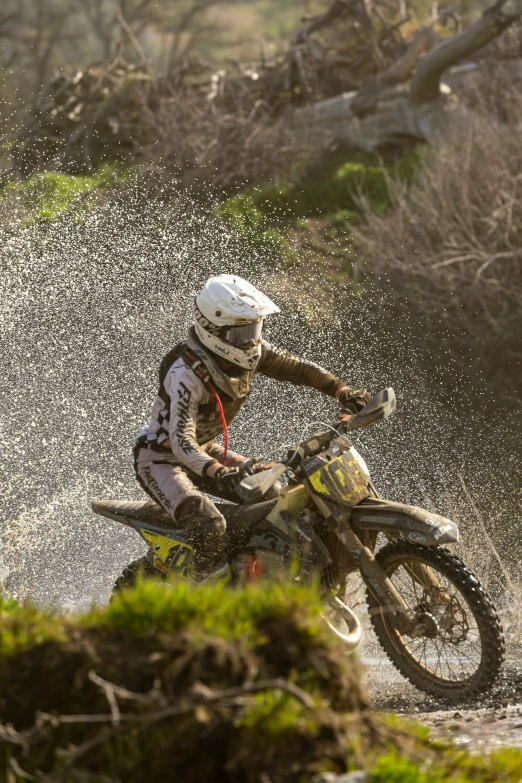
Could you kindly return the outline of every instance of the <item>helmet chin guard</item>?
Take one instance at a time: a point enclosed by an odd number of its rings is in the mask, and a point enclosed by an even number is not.
[[[280,312],[279,308],[267,297],[246,281],[239,277],[231,275],[220,275],[209,279],[200,293],[196,296],[195,307],[195,328],[197,336],[203,345],[214,354],[237,366],[251,370],[255,369],[261,354],[261,336],[264,318],[269,315]]]

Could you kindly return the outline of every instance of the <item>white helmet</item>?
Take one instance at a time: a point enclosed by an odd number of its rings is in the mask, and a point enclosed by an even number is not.
[[[200,342],[213,353],[243,368],[254,369],[261,355],[261,337],[264,318],[269,315],[280,312],[279,308],[267,297],[245,280],[237,276],[224,274],[210,278],[195,299],[195,329]]]

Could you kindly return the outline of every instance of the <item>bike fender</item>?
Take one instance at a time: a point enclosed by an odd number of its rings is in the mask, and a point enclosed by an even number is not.
[[[458,526],[452,520],[417,507],[380,499],[370,498],[354,508],[350,519],[361,529],[378,532],[400,532],[409,542],[425,546],[433,546],[453,543],[459,541],[459,533]]]

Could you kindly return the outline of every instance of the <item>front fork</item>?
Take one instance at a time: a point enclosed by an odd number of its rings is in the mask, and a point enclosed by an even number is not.
[[[401,635],[410,635],[417,632],[415,617],[379,564],[370,549],[364,545],[351,528],[346,513],[339,513],[338,509],[314,493],[312,497],[316,506],[327,523],[336,534],[350,554],[354,562],[358,567],[365,583],[379,604],[381,608],[392,616],[394,625]]]
[[[392,616],[394,626],[401,635],[412,635],[416,624],[415,617],[391,581],[387,576],[369,548],[364,545],[353,531],[348,526],[343,529],[337,529],[337,534],[358,566],[364,581],[366,585],[377,601],[382,609]]]

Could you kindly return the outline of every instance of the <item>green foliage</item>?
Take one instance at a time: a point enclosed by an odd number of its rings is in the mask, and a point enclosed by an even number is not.
[[[106,164],[89,176],[76,176],[54,172],[41,172],[33,175],[25,181],[7,184],[0,197],[1,201],[17,202],[22,211],[26,214],[25,223],[30,224],[36,222],[53,222],[66,215],[73,219],[79,219],[83,213],[92,206],[94,200],[86,198],[98,191],[106,190],[126,181],[131,170],[125,170],[115,164]]]
[[[0,615],[6,615],[15,611],[19,609],[19,605],[17,601],[13,598],[6,596],[2,596],[0,593]]]
[[[357,223],[360,199],[365,199],[375,211],[383,211],[390,206],[389,180],[394,178],[410,183],[421,156],[417,148],[406,152],[397,160],[381,160],[377,156],[363,153],[337,157],[319,172],[312,172],[299,183],[282,182],[261,187],[234,196],[215,206],[214,213],[255,248],[273,253],[287,263],[297,260],[297,254],[288,237],[288,231],[290,227],[307,228],[302,219],[324,216],[329,218],[331,238],[335,239],[340,232],[345,235]]]
[[[359,197],[365,197],[376,211],[387,208],[390,204],[387,179],[391,176],[410,183],[419,160],[420,152],[415,149],[407,151],[397,160],[381,160],[377,156],[366,153],[356,153],[349,156],[336,157],[324,170],[311,174],[300,183],[281,183],[268,185],[228,199],[216,208],[216,213],[239,231],[256,228],[262,223],[264,217],[274,219],[287,219],[336,214],[345,217],[352,217],[358,210]]]
[[[437,762],[432,758],[422,764],[400,755],[395,751],[379,757],[370,774],[370,783],[494,783],[502,781],[506,783],[519,783],[522,776],[522,751],[514,749],[502,749],[494,752],[488,757],[479,757],[447,746],[441,751]]]
[[[214,214],[251,245],[253,249],[272,254],[286,262],[295,261],[295,253],[289,241],[281,230],[273,226],[275,216],[273,212],[269,215],[263,212],[255,196],[255,191],[232,197],[214,207]]]
[[[386,755],[379,758],[370,775],[370,783],[435,783],[437,780],[440,783],[445,779],[432,774],[430,771],[425,772],[415,763],[406,758],[400,757],[395,752]]]
[[[15,601],[0,598],[0,619],[2,623],[0,638],[0,656],[9,656],[44,641],[62,639],[67,630],[79,626],[86,628],[122,628],[137,634],[190,632],[195,638],[207,635],[214,635],[228,641],[241,640],[248,646],[255,646],[264,640],[257,626],[267,619],[279,619],[292,616],[305,644],[320,640],[324,635],[320,617],[320,604],[316,592],[294,584],[271,584],[247,587],[241,590],[231,590],[221,586],[195,587],[185,583],[166,585],[148,580],[141,583],[136,589],[126,591],[116,596],[107,607],[93,609],[81,616],[65,618],[56,613],[41,611],[30,604],[18,605]]]
[[[518,782],[522,779],[522,750],[518,749],[503,748],[493,752],[490,757],[490,765],[493,770],[503,774],[510,780]]]
[[[137,633],[158,632],[176,633],[185,630],[198,635],[211,634],[231,641],[239,639],[256,645],[260,640],[257,624],[268,618],[281,618],[290,615],[300,622],[303,638],[311,642],[321,633],[320,608],[318,597],[314,592],[292,584],[268,584],[260,586],[248,586],[240,590],[231,590],[221,585],[195,588],[187,583],[172,584],[166,589],[164,585],[149,580],[141,583],[137,589],[123,592],[112,600],[109,606],[103,609],[94,609],[80,620],[85,625],[122,627]]]
[[[58,641],[64,638],[65,629],[63,619],[47,611],[42,611],[29,604],[22,606],[17,604],[14,600],[0,598],[0,657],[16,656],[24,650],[47,641]]]
[[[312,735],[316,731],[317,723],[312,713],[299,702],[287,693],[281,692],[267,692],[258,695],[250,702],[240,720],[235,723],[236,728],[248,731],[262,744],[269,744],[276,740],[282,741],[286,735],[293,733],[297,729],[303,730]]]

